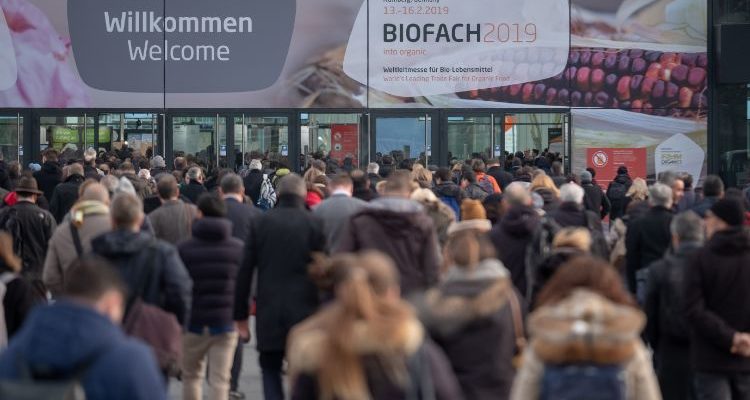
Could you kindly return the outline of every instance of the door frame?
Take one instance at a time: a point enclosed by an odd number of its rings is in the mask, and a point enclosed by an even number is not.
[[[368,159],[372,161],[374,155],[377,151],[377,135],[376,122],[378,118],[411,118],[430,117],[430,139],[429,143],[425,143],[429,148],[429,160],[428,164],[443,165],[447,165],[447,136],[444,136],[441,131],[443,122],[441,113],[439,109],[427,109],[422,108],[418,109],[370,109],[368,114],[369,136],[369,155]],[[428,133],[425,125],[425,140]]]
[[[295,134],[298,130],[298,120],[293,111],[286,109],[273,110],[261,109],[248,109],[244,110],[232,110],[232,112],[227,114],[229,116],[231,124],[231,130],[227,126],[227,154],[234,154],[236,137],[244,135],[244,129],[239,133],[235,131],[234,118],[283,118],[287,118],[287,124],[288,138],[287,137],[288,150],[289,167],[293,168],[295,163],[292,158],[298,147],[299,138]],[[228,168],[236,171],[242,165],[242,160],[238,166],[234,157],[230,161],[228,156]],[[244,146],[244,137],[241,142]],[[231,143],[230,140],[230,130],[231,132]],[[243,152],[243,161],[244,159],[244,150]]]
[[[358,115],[359,137],[358,143],[359,151],[359,163],[358,168],[365,170],[367,165],[370,161],[371,154],[370,151],[370,125],[369,116],[364,109],[294,109],[296,128],[295,140],[297,152],[294,157],[293,167],[295,171],[300,172],[305,171],[305,166],[299,164],[299,155],[303,153],[302,142],[302,114],[312,115],[317,114],[348,115]],[[290,147],[290,155],[291,153],[291,145]]]

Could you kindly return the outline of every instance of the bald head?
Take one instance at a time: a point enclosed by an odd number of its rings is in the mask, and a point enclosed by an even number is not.
[[[110,198],[108,189],[103,185],[99,183],[92,183],[87,186],[81,195],[79,199],[81,201],[97,201],[108,205],[110,202]]]

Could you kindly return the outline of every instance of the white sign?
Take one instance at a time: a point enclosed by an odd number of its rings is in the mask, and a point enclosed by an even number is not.
[[[431,2],[404,0],[371,0],[364,3],[357,17],[348,45],[344,62],[344,71],[352,78],[375,89],[397,96],[421,96],[443,94],[498,87],[546,79],[561,74],[566,66],[569,52],[569,4],[567,0],[442,0]]]
[[[665,141],[656,147],[654,158],[655,162],[655,171],[657,176],[663,172],[670,171],[691,174],[696,182],[700,179],[705,158],[705,152],[701,147],[688,137],[682,134],[675,134]]]

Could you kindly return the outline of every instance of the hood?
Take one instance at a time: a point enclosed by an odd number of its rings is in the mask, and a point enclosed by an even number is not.
[[[232,226],[232,222],[225,218],[211,217],[205,217],[198,220],[193,224],[192,231],[193,236],[196,238],[207,241],[215,241],[217,242],[225,240],[231,235]]]
[[[370,202],[370,207],[376,209],[387,210],[395,212],[408,213],[415,213],[424,211],[422,205],[415,201],[408,199],[393,197],[380,197]]]
[[[532,348],[542,361],[554,364],[577,363],[615,364],[622,363],[632,358],[640,340],[640,333],[645,323],[645,315],[635,308],[614,303],[595,292],[584,289],[576,289],[566,298],[556,304],[541,307],[530,316],[528,322]]]
[[[420,216],[427,216],[421,212],[404,212],[394,211],[386,209],[369,208],[362,211],[353,218],[364,217],[368,219],[367,224],[376,224],[382,226],[385,231],[392,237],[397,237],[401,239],[413,237],[414,234],[421,229],[421,225]]]
[[[449,197],[453,197],[460,198],[461,190],[459,186],[452,182],[444,182],[436,186],[435,191],[438,196]]]
[[[750,251],[750,234],[746,228],[730,228],[730,229],[718,232],[715,233],[708,243],[708,247],[713,253],[722,254],[736,254]]]
[[[441,337],[450,336],[460,331],[468,324],[476,320],[490,317],[504,307],[513,289],[509,272],[498,259],[485,259],[471,272],[462,268],[452,267],[446,275],[443,283],[437,288],[429,290],[422,298],[416,301],[419,309],[421,319],[430,331],[437,332]]]
[[[514,206],[506,212],[500,223],[501,228],[511,235],[520,236],[527,236],[533,234],[539,224],[539,215],[533,208],[526,206]]]
[[[626,185],[632,184],[632,181],[628,174],[620,174],[615,177],[614,182],[616,182],[621,184]]]
[[[136,253],[143,251],[154,239],[151,235],[141,232],[136,233],[120,229],[103,234],[97,237],[92,240],[92,248],[94,252],[108,259],[115,259],[123,257],[129,257]]]
[[[33,367],[63,373],[70,371],[78,364],[86,359],[124,339],[122,331],[105,317],[91,308],[65,301],[60,301],[50,306],[39,306],[35,308],[16,337],[18,341],[18,350],[29,362]]]

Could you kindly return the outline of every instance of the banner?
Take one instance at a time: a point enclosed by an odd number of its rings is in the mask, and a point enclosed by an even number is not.
[[[701,147],[688,137],[682,134],[676,134],[663,142],[656,147],[654,159],[656,176],[663,172],[670,171],[680,173],[686,173],[692,175],[696,183],[701,176],[705,158],[705,152]]]
[[[647,153],[645,148],[589,148],[587,151],[587,167],[593,168],[596,172],[596,181],[605,191],[610,183],[616,177],[618,168],[622,166],[627,167],[631,178],[647,178]]]
[[[330,158],[335,160],[341,165],[345,164],[345,159],[353,160],[351,165],[358,166],[359,132],[359,126],[356,124],[333,124],[330,126],[331,132],[331,145]]]

